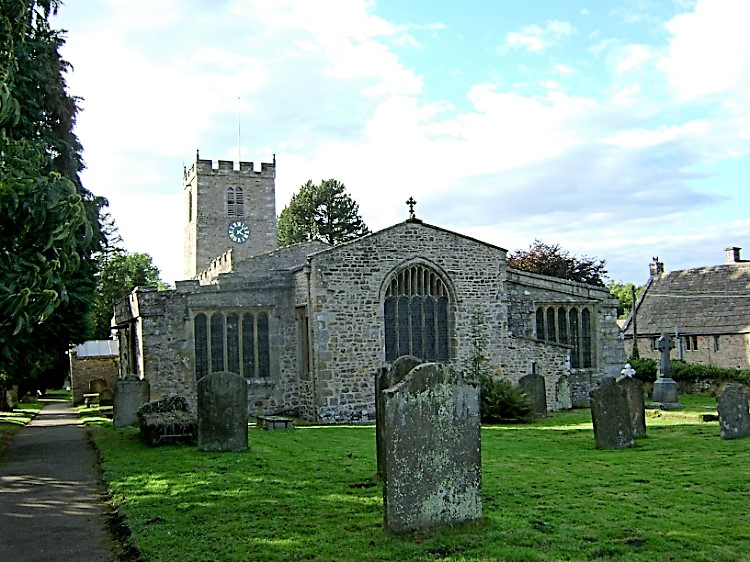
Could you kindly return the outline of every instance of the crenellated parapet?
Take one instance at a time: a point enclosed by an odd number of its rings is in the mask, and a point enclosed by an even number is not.
[[[231,249],[212,260],[208,268],[199,273],[197,277],[201,285],[211,284],[215,282],[219,274],[228,273],[232,272],[232,258],[233,250]]]
[[[188,167],[184,167],[183,179],[187,183],[198,171],[202,174],[234,174],[243,176],[254,175],[260,178],[264,177],[269,178],[275,177],[276,160],[274,155],[273,162],[269,163],[264,162],[260,164],[260,170],[256,170],[253,162],[243,161],[236,162],[229,160],[220,160],[202,159],[197,156],[195,162]]]

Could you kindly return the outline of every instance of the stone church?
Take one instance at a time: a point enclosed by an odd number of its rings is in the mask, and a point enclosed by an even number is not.
[[[496,375],[514,381],[531,372],[545,377],[548,409],[555,410],[586,401],[592,384],[599,376],[620,374],[626,356],[617,321],[617,300],[604,288],[513,270],[506,265],[507,250],[424,222],[405,206],[406,221],[335,247],[318,241],[277,248],[275,189],[275,163],[262,163],[258,171],[251,162],[212,161],[198,158],[184,173],[184,281],[177,281],[175,290],[159,291],[151,287],[139,287],[116,306],[112,325],[119,341],[121,376],[133,374],[150,381],[153,399],[176,393],[196,403],[196,381],[210,372],[233,371],[246,378],[250,415],[288,413],[322,423],[374,421],[374,381],[376,373],[405,353],[463,368],[474,352],[472,331],[484,332],[487,358]]]

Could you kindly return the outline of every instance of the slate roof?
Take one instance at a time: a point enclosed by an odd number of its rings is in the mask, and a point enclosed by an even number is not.
[[[637,331],[639,336],[672,332],[678,327],[680,333],[699,335],[742,333],[750,332],[750,263],[740,262],[721,265],[690,269],[658,274],[651,278],[637,306]],[[632,337],[632,317],[624,325],[624,331]]]
[[[75,346],[75,351],[76,355],[79,359],[83,358],[92,357],[117,356],[119,352],[119,345],[117,340],[91,340]]]

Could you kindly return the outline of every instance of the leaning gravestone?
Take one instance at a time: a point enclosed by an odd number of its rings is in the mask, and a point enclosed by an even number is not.
[[[535,416],[539,418],[544,418],[547,414],[547,407],[545,381],[544,377],[538,374],[533,373],[524,376],[519,381],[519,385],[525,393],[529,396],[533,411]]]
[[[139,421],[136,414],[139,408],[150,400],[150,385],[147,380],[141,379],[134,375],[129,375],[124,378],[117,380],[115,384],[113,399],[113,427],[120,427],[137,425]]]
[[[617,383],[624,393],[626,400],[634,438],[642,437],[646,435],[645,411],[645,406],[643,385],[641,381],[630,376],[623,376],[617,379]]]
[[[197,404],[198,432],[198,450],[203,451],[230,451],[237,452],[247,450],[248,444],[247,384],[244,378],[232,372],[216,372],[203,377],[198,381]]]
[[[604,377],[600,381],[598,386],[590,392],[592,417],[596,449],[620,449],[631,448],[634,444],[633,429],[627,399],[623,389],[613,377]]]
[[[750,414],[748,410],[748,399],[736,385],[728,385],[722,394],[717,398],[717,406],[719,417],[719,421],[722,439],[734,439],[750,435]]]
[[[405,532],[482,518],[481,488],[481,457],[479,395],[478,383],[464,381],[461,375],[444,365],[429,363],[416,366],[400,383],[383,391],[384,455],[385,474],[383,491],[385,527],[390,532]]]
[[[375,382],[376,439],[376,448],[377,468],[378,474],[382,479],[385,473],[383,447],[384,447],[383,402],[382,391],[394,386],[402,380],[413,368],[422,363],[421,359],[411,355],[407,355],[399,357],[395,360],[390,369],[384,368],[376,375]]]

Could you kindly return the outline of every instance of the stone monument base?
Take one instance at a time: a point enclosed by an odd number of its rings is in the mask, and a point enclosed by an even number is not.
[[[685,406],[678,402],[652,402],[645,405],[646,410],[647,409],[675,410],[681,410]]]
[[[672,378],[660,377],[654,382],[652,396],[653,402],[668,403],[676,403],[678,400],[678,385]]]

